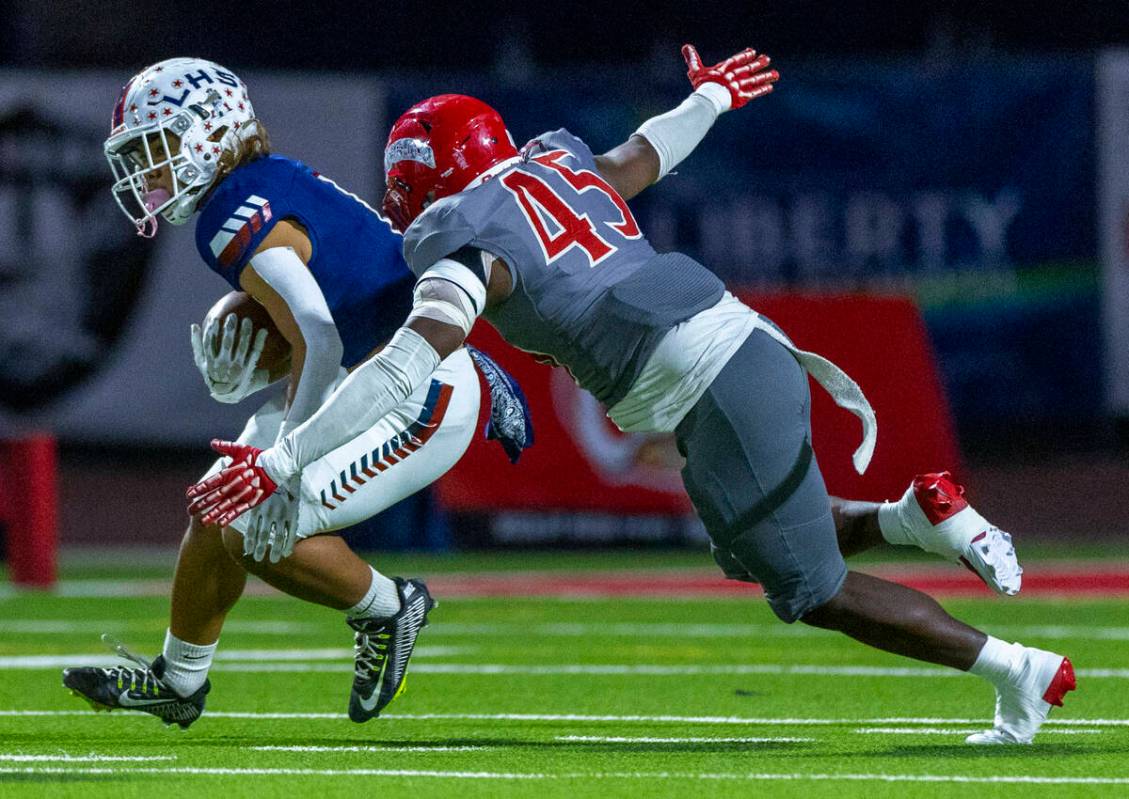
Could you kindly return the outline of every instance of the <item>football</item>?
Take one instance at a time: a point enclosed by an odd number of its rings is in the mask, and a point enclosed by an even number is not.
[[[207,313],[206,321],[215,318],[222,320],[226,315],[234,313],[240,318],[250,318],[256,330],[264,328],[269,332],[257,367],[267,369],[274,380],[290,370],[290,345],[278,330],[265,307],[244,292],[240,291],[232,291],[220,298]]]

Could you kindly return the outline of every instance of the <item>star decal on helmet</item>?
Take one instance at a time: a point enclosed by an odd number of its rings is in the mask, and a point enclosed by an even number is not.
[[[196,204],[220,173],[218,167],[228,145],[214,140],[216,132],[241,128],[254,117],[253,107],[239,78],[213,62],[196,58],[173,58],[142,70],[125,84],[111,114],[111,132],[103,148],[116,177],[112,190],[116,202],[141,235],[150,236],[155,232],[157,215],[174,224],[183,224],[196,210]],[[145,175],[169,165],[175,166],[170,197],[159,209],[145,202],[146,190]],[[138,143],[157,131],[175,133],[160,150],[139,147]],[[190,164],[192,169],[180,169],[181,164]]]

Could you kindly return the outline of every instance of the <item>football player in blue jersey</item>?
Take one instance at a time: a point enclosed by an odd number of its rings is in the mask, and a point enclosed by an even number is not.
[[[412,307],[415,279],[402,258],[400,237],[362,200],[298,161],[272,154],[265,125],[255,115],[246,86],[232,71],[200,58],[175,58],[147,67],[126,84],[115,107],[105,151],[115,175],[114,196],[141,235],[154,236],[160,218],[179,225],[196,218],[196,245],[207,266],[263,306],[290,347],[289,385],[252,415],[239,440],[244,444],[267,448],[310,417],[346,373],[389,341]],[[172,592],[171,619],[162,654],[152,662],[107,669],[66,669],[63,683],[98,706],[141,710],[186,727],[201,714],[210,685],[206,678],[226,614],[241,595],[248,571],[290,595],[344,611],[355,640],[355,672],[348,713],[357,723],[376,716],[402,689],[408,657],[434,603],[423,581],[386,577],[352,552],[341,536],[320,534],[358,523],[433,482],[459,459],[469,443],[479,412],[479,383],[468,348],[459,348],[426,380],[356,440],[330,454],[255,515],[223,526],[192,521],[181,545]],[[250,321],[231,315],[192,329],[195,358],[216,400],[237,402],[275,379],[257,364],[266,331],[253,336]],[[496,431],[513,459],[531,439],[522,401],[504,374],[475,350],[495,398]]]
[[[1002,594],[1018,592],[1020,572],[1009,538],[975,512],[945,474],[920,476],[898,502],[881,504],[830,499],[811,449],[809,375],[863,422],[863,441],[853,459],[860,473],[871,459],[877,430],[873,412],[858,385],[826,358],[798,349],[775,325],[735,299],[712,273],[683,254],[654,252],[624,202],[672,171],[702,140],[719,115],[769,92],[777,76],[765,57],[748,50],[708,67],[688,45],[683,50],[694,92],[676,109],[648,120],[623,144],[600,156],[564,129],[545,133],[518,151],[497,112],[477,99],[459,95],[436,96],[411,107],[394,125],[385,150],[386,190],[383,210],[404,237],[405,258],[418,278],[415,306],[388,346],[351,374],[314,416],[266,450],[234,443],[216,447],[236,460],[231,467],[190,489],[192,511],[225,524],[303,474],[305,468],[394,408],[458,348],[480,315],[513,344],[551,357],[608,408],[608,416],[624,431],[673,432],[684,458],[684,484],[710,535],[716,560],[729,578],[761,583],[772,611],[783,620],[836,630],[876,648],[974,673],[994,685],[997,697],[994,726],[967,739],[972,744],[1027,744],[1075,682],[1070,661],[1061,655],[996,639],[951,617],[930,596],[847,568],[843,555],[883,542],[916,545],[966,563]]]

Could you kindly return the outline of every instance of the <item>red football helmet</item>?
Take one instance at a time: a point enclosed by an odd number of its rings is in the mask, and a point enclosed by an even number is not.
[[[431,202],[463,190],[474,179],[495,165],[519,154],[501,117],[494,109],[477,99],[465,95],[447,94],[433,97],[414,105],[398,119],[391,130],[385,152],[386,191],[381,208],[396,230],[403,233]]]

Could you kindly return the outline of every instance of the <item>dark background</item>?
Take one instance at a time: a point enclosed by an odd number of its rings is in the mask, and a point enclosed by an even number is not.
[[[8,0],[0,5],[0,62],[31,67],[137,67],[165,58],[171,52],[194,53],[232,66],[298,69],[447,70],[496,68],[504,76],[518,65],[556,67],[573,63],[637,64],[667,56],[685,40],[697,44],[708,60],[749,44],[791,61],[808,56],[842,56],[842,68],[849,71],[852,54],[926,55],[941,60],[976,58],[990,53],[1076,52],[1129,42],[1129,2],[1112,0],[1053,3],[885,0],[801,0],[749,3],[700,0],[679,3],[437,2],[382,0],[375,2],[221,2],[217,0],[100,0]]]

